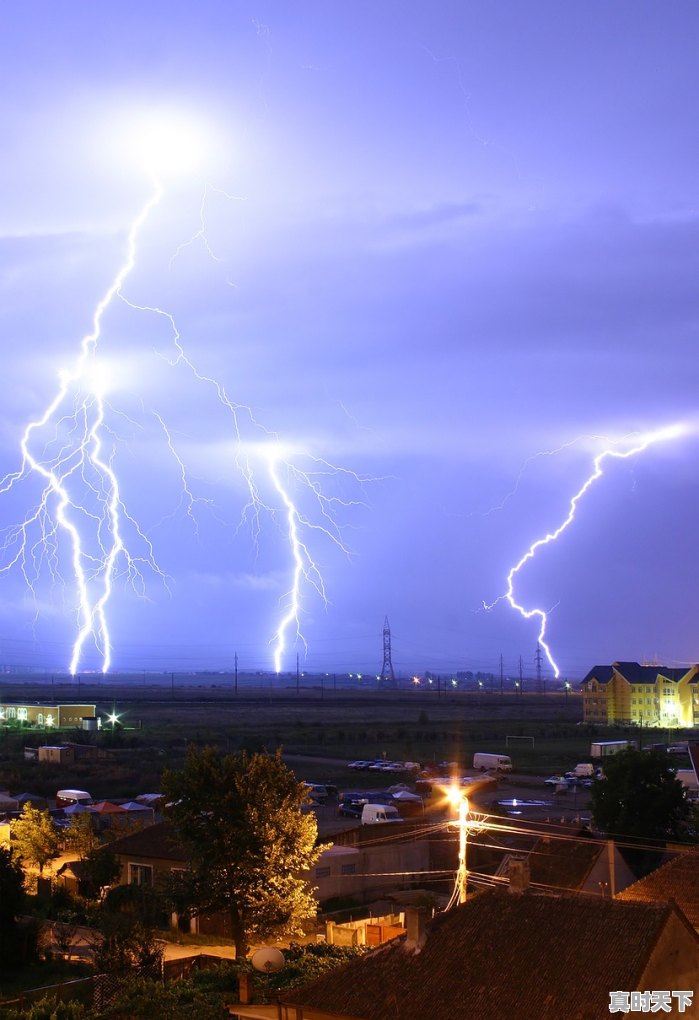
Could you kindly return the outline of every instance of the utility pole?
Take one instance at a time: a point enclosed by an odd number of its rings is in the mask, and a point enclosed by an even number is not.
[[[300,692],[300,683],[299,660],[299,654],[297,651],[296,658],[296,690],[298,695]]]
[[[520,689],[520,693],[523,693],[523,666],[522,657],[520,654],[519,659],[519,671]]]
[[[500,691],[501,697],[504,693],[504,684],[503,663],[503,656],[500,652]]]
[[[234,691],[237,696],[238,693],[238,656],[236,651],[234,657]]]
[[[535,661],[537,682],[537,693],[545,693],[545,687],[542,688],[542,656],[540,644],[537,642],[535,657]]]

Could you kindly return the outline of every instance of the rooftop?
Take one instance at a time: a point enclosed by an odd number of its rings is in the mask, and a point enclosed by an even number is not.
[[[617,896],[617,900],[652,902],[664,902],[674,900],[693,926],[699,930],[699,851],[691,851],[677,856],[644,878],[631,885]]]
[[[540,897],[491,889],[433,920],[422,950],[400,938],[303,988],[286,991],[282,1001],[361,1020],[425,1020],[449,1020],[464,1015],[464,1002],[468,1002],[468,1020],[509,1020],[513,1017],[531,1017],[540,1020],[580,1020],[608,1014],[609,989],[636,989],[658,938],[677,908],[669,905],[612,901],[580,896]],[[687,927],[688,938],[698,937]]]

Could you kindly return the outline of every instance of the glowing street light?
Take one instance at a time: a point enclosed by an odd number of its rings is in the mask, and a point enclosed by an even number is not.
[[[448,788],[447,794],[452,805],[458,808],[459,844],[458,868],[455,887],[455,898],[456,904],[461,905],[466,901],[467,885],[466,851],[467,843],[467,818],[469,810],[469,803],[464,791],[455,786]]]

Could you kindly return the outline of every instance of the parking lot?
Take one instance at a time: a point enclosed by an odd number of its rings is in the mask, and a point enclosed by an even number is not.
[[[513,820],[542,821],[587,824],[591,819],[591,790],[580,783],[565,788],[545,784],[546,775],[539,777],[514,773],[501,776],[476,775],[460,777],[473,811],[488,814],[505,815]],[[359,823],[357,818],[342,816],[339,812],[339,797],[347,791],[363,792],[369,802],[383,800],[388,789],[403,784],[413,791],[416,785],[409,777],[386,774],[383,790],[376,789],[376,773],[348,770],[347,781],[337,793],[332,793],[324,803],[313,805],[322,833],[353,828]],[[449,785],[449,780],[433,778],[434,791],[429,792],[429,783],[418,783],[418,790],[425,794],[419,811],[413,809],[410,816],[430,818],[447,814],[449,810],[446,798],[439,796],[438,789],[442,784]],[[468,779],[473,779],[473,787],[469,790]],[[369,775],[373,777],[370,786],[366,785]]]

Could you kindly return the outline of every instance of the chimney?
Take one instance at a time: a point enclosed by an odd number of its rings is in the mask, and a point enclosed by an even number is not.
[[[405,910],[406,938],[406,947],[418,952],[422,947],[426,939],[426,912],[422,909],[408,906]]]
[[[530,867],[528,861],[523,858],[510,860],[508,871],[509,879],[509,889],[510,893],[517,894],[528,891],[530,884]]]

